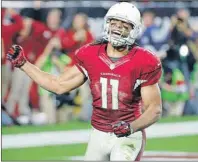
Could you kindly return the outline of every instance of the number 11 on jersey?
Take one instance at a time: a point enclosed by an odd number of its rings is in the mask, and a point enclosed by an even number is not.
[[[112,102],[112,108],[113,110],[117,110],[118,108],[118,93],[119,81],[114,79],[110,79],[111,90]],[[106,78],[101,77],[100,80],[101,85],[102,89],[101,95],[102,99],[102,108],[108,109],[107,108],[107,100],[108,92],[107,94],[108,84],[108,79]]]

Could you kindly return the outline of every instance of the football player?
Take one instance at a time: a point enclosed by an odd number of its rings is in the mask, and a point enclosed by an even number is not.
[[[99,41],[81,47],[75,54],[76,63],[73,67],[59,76],[54,76],[40,70],[25,59],[22,47],[14,44],[9,51],[7,56],[14,66],[22,70],[41,86],[46,89],[55,93],[60,94],[70,91],[83,84],[88,78],[90,81],[90,87],[93,99],[93,111],[91,123],[93,127],[85,156],[85,160],[106,160],[115,161],[113,160],[128,161],[139,160],[143,152],[145,144],[145,136],[144,129],[156,122],[160,118],[162,110],[160,92],[158,85],[158,81],[161,75],[161,64],[158,58],[147,50],[136,45],[135,42],[141,27],[141,16],[139,11],[133,4],[125,2],[121,2],[112,6],[108,11],[105,17],[104,28],[104,37]],[[142,108],[145,111],[142,113]]]

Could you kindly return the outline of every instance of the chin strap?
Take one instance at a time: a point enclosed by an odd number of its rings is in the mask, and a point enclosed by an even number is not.
[[[117,46],[115,47],[112,45],[114,49],[115,49],[120,52],[125,51],[123,50],[127,50],[130,51],[133,47],[133,45],[126,45],[128,44],[121,46]]]

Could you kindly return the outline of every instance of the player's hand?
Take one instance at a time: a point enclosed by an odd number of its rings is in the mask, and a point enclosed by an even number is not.
[[[12,45],[12,46],[9,50],[7,54],[7,59],[12,63],[14,67],[18,67],[19,68],[25,64],[26,60],[26,58],[24,56],[23,48],[21,46],[17,45]]]
[[[118,121],[114,123],[113,122],[112,126],[114,133],[117,137],[124,137],[128,136],[132,133],[131,130],[130,124],[126,122],[122,121]]]

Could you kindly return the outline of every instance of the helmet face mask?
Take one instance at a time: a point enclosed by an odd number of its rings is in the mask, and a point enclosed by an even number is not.
[[[104,28],[104,39],[105,39],[112,44],[113,47],[120,47],[129,46],[133,44],[139,33],[141,24],[141,18],[139,10],[132,4],[130,3],[125,2],[121,2],[114,5],[109,9],[105,17]],[[119,29],[114,26],[114,23],[118,22],[121,23],[121,27],[119,24]],[[112,22],[113,20],[113,24]]]
[[[127,44],[127,39],[129,38],[130,32],[133,28],[133,25],[131,24],[118,19],[110,19],[106,22],[110,23],[108,25],[107,33],[109,38],[108,37],[109,42],[111,42],[114,47],[117,47],[122,46]]]

